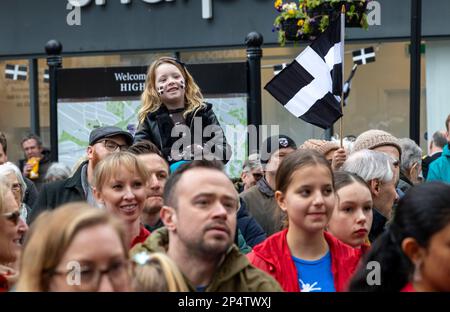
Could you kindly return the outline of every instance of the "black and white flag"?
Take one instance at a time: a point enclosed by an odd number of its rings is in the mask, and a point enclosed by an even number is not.
[[[375,51],[373,47],[369,47],[362,49],[356,50],[352,52],[353,58],[354,63],[358,65],[364,65],[371,62],[375,62]]]
[[[49,71],[50,70],[46,69],[44,71],[43,77],[43,81],[46,83],[50,82],[49,81]]]
[[[289,112],[307,122],[326,129],[332,126],[336,120],[340,118],[342,114],[339,101],[334,95],[341,95],[342,87],[342,72],[343,42],[341,42],[341,22],[339,19],[329,24],[328,28],[290,64],[271,80],[264,88],[281,103]]]
[[[358,65],[356,64],[354,64],[351,72],[349,77],[345,82],[343,87],[344,99],[344,107],[347,103],[347,99],[350,93],[351,86],[352,80],[357,69]]]
[[[280,73],[283,69],[287,67],[287,64],[286,63],[282,63],[284,64],[274,65],[274,75],[276,75]]]
[[[5,71],[5,77],[6,79],[19,80],[26,80],[27,78],[27,68],[26,66],[18,65],[6,64]]]

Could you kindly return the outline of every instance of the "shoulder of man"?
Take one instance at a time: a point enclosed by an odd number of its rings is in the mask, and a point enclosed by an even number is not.
[[[227,255],[217,275],[218,278],[215,286],[216,290],[225,291],[247,291],[254,292],[265,291],[267,292],[282,291],[281,287],[275,279],[268,274],[252,266],[245,255],[238,251],[237,246],[233,246]],[[234,289],[236,284],[239,284],[239,289]],[[239,279],[239,283],[235,283],[235,279]]]
[[[167,248],[168,242],[168,231],[166,227],[161,227],[151,233],[143,243],[138,243],[131,249],[129,253],[131,257],[132,257],[139,253],[144,252],[161,252],[165,253]]]

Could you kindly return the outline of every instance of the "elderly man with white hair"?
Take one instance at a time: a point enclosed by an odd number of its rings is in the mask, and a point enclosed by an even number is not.
[[[391,218],[392,208],[398,197],[395,186],[396,178],[393,165],[394,159],[385,153],[365,149],[351,154],[344,163],[341,170],[354,173],[360,176],[368,185],[371,192],[374,205],[373,214],[373,223],[372,228],[369,234],[369,238],[372,243],[384,230],[386,222]]]

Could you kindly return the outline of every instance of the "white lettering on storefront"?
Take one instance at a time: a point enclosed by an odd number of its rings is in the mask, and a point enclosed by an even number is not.
[[[204,19],[208,19],[212,18],[212,0],[202,0],[202,18]],[[93,1],[91,0],[68,0],[69,4],[75,7],[84,7],[88,5]],[[159,3],[164,1],[167,2],[172,2],[176,0],[140,0],[142,1],[149,4],[154,4]],[[95,0],[95,5],[100,6],[106,5],[107,0]],[[121,5],[122,4],[130,4],[132,0],[120,0]]]

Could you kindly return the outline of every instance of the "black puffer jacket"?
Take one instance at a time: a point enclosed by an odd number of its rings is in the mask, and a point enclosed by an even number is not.
[[[185,121],[187,126],[191,132],[184,137],[183,141],[188,142],[190,136],[190,144],[197,144],[203,147],[204,151],[210,151],[216,155],[220,155],[222,162],[227,163],[231,156],[231,147],[227,142],[223,130],[220,125],[218,120],[212,109],[212,104],[206,102],[203,106],[188,114]],[[182,150],[187,147],[185,143],[179,150],[181,140],[177,142],[178,140],[182,139],[184,133],[181,133],[177,136],[171,137],[172,130],[175,126],[165,105],[162,105],[158,110],[147,115],[143,123],[140,124],[135,135],[135,142],[143,140],[148,140],[155,144],[160,149],[167,160],[171,164],[181,159]],[[175,153],[180,159],[175,160],[172,156],[171,149],[175,142],[178,143],[173,147],[177,150]],[[206,126],[213,126],[208,134],[204,132]],[[197,129],[201,124],[201,132]],[[201,134],[196,136],[196,130]]]
[[[86,196],[83,189],[81,175],[83,166],[87,164],[85,160],[79,167],[75,173],[70,177],[64,180],[44,184],[42,189],[39,193],[37,200],[34,204],[30,215],[28,215],[28,224],[32,223],[37,217],[41,213],[46,210],[52,210],[63,204],[80,201],[86,201]]]

